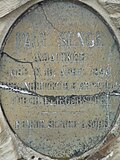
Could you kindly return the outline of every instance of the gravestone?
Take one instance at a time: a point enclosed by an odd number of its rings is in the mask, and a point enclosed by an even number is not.
[[[77,1],[64,1],[52,1],[39,3],[30,8],[17,19],[10,29],[4,40],[2,46],[0,62],[0,87],[1,101],[4,114],[12,130],[26,146],[28,146],[39,153],[54,158],[60,158],[67,157],[69,158],[78,157],[96,146],[105,138],[114,125],[119,114],[119,105],[120,101],[119,97],[120,83],[119,69],[120,67],[119,46],[114,33],[105,20],[96,12],[91,8]]]

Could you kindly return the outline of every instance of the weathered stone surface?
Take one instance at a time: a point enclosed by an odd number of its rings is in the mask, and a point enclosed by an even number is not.
[[[30,1],[31,0],[0,0],[0,18],[6,15],[19,7]]]
[[[120,29],[120,13],[118,13],[110,15],[111,20],[112,20],[118,29]]]
[[[7,127],[9,126],[5,125],[4,118],[5,117],[3,117],[1,112],[2,112],[0,108],[0,116],[1,114],[0,119],[0,160],[16,160],[18,157],[17,153],[15,149],[15,146],[13,142],[12,138],[9,133],[7,129]]]
[[[118,0],[99,0],[99,3],[102,4],[105,9],[109,12],[111,20],[112,20],[118,29],[120,29],[120,1]]]
[[[107,155],[106,159],[108,158],[110,159],[111,157],[117,160],[119,160],[119,156],[118,152],[115,152],[117,156],[117,157],[112,156],[115,154],[112,154],[112,152],[109,153],[105,152],[103,150],[97,154],[96,153],[97,157],[94,156],[96,155],[93,155],[92,160],[94,159],[97,160],[94,158],[99,158],[98,159],[101,157],[103,157],[104,160],[105,158],[104,159],[105,154]],[[31,81],[32,81],[36,80],[34,79],[35,77],[33,71],[32,72],[32,67],[35,67],[31,65],[33,63],[28,63],[30,62],[26,63],[27,67],[31,69],[30,70],[29,76],[31,72],[32,73],[33,73],[31,79],[32,77]],[[50,15],[48,16],[46,16],[46,21],[48,21],[49,25],[50,26],[54,28],[54,30],[57,30],[55,29],[60,27],[55,27],[53,24],[52,22],[51,24],[51,20],[54,16],[51,18],[52,17],[48,17],[51,15],[47,14]],[[26,157],[25,159],[29,159],[31,158],[32,160],[34,156],[35,155],[31,155],[33,154],[29,151],[29,153],[26,149],[26,152],[23,151],[24,154],[28,154],[30,158],[28,158],[27,157],[26,155]],[[11,150],[14,150],[14,145],[12,143],[8,143],[10,144],[8,148]],[[10,60],[8,60],[10,58],[6,59],[8,58],[4,58],[9,61],[11,64],[18,65],[14,63],[12,59]],[[13,156],[11,154],[12,159],[11,157],[12,160],[15,159],[16,159],[16,153],[14,153]],[[119,143],[118,142],[117,149],[114,150],[116,151],[118,150],[119,151],[118,147]],[[3,154],[7,157],[9,157],[8,155],[10,154]],[[41,158],[38,156],[40,155],[36,156],[36,159]],[[9,51],[9,49],[8,50],[4,50],[5,52],[5,53]],[[23,68],[26,66],[22,65],[22,66],[20,64],[20,67],[24,67]],[[9,100],[10,97],[7,93],[6,96],[8,95],[9,98],[7,99]],[[20,92],[22,92],[24,91],[20,89]],[[6,80],[10,78],[6,77]],[[102,156],[99,156],[100,155],[99,154],[103,154]],[[7,140],[6,143],[7,145],[7,142],[10,140]],[[17,81],[22,81],[18,78],[19,80]],[[17,57],[17,59],[19,58],[21,57]],[[10,65],[9,65],[9,66],[13,67]],[[2,75],[3,79],[4,79],[4,78]],[[11,78],[10,81],[12,81]],[[3,130],[2,128],[1,132]],[[39,77],[38,79],[40,80]],[[8,47],[9,48],[9,44]],[[13,56],[12,54],[11,56]],[[24,56],[23,58],[25,58]],[[29,42],[28,43],[29,45]],[[22,148],[22,145],[21,146]],[[5,160],[5,157],[4,158]],[[43,158],[44,160],[44,157]]]

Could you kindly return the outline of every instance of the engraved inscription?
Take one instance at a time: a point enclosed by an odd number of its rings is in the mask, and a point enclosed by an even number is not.
[[[83,4],[70,1],[54,1],[44,2],[33,7],[15,22],[3,43],[0,55],[0,96],[3,109],[7,119],[11,127],[18,136],[25,144],[41,154],[56,158],[70,158],[77,157],[90,150],[102,141],[107,133],[110,131],[117,118],[120,104],[120,69],[120,60],[117,40],[109,27],[104,22],[100,16],[95,14],[88,6],[84,6]]]

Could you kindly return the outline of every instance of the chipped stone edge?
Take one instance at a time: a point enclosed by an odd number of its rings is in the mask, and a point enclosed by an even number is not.
[[[3,160],[15,160],[23,158],[26,160],[30,160],[32,156],[35,156],[35,160],[40,157],[41,158],[44,160],[52,160],[52,159],[46,156],[44,156],[25,146],[12,131],[9,126],[3,114],[1,107],[0,108],[0,150],[1,148],[3,152],[0,152],[0,159]],[[120,24],[120,20],[119,22],[120,17],[120,13],[115,13],[113,14],[109,13],[105,6],[105,5],[104,1],[106,1],[108,0],[78,0],[86,4],[96,10],[99,14],[103,16],[103,17],[106,21],[111,27],[115,34],[120,44],[120,29],[119,31]],[[10,27],[19,16],[27,9],[34,4],[38,2],[40,2],[43,0],[31,0],[26,4],[13,11],[7,15],[2,18],[0,18],[0,47],[2,43],[2,42]],[[117,120],[117,121],[112,129],[108,134],[104,140],[99,145],[87,152],[83,155],[80,157],[71,159],[71,160],[84,159],[93,160],[96,153],[99,152],[104,145],[110,142],[106,139],[110,136],[114,136],[116,141],[119,136],[120,132],[120,115]],[[108,159],[114,155],[114,153],[115,152],[111,151],[111,145],[110,147],[105,154],[103,158],[101,158],[101,160],[105,160]],[[113,5],[115,1],[113,0],[112,4],[113,2]],[[112,145],[114,141],[113,139],[113,142],[110,144]],[[98,156],[98,160],[100,159]],[[102,3],[101,3],[102,1],[104,2]]]
[[[1,18],[8,14],[14,10],[18,8],[26,3],[30,1],[31,0],[20,0],[22,1],[16,0],[17,1],[11,0],[12,1],[8,0],[1,0],[0,4],[1,2],[0,7],[0,18]]]
[[[110,18],[113,22],[115,24],[116,28],[120,30],[120,1],[118,0],[98,0],[98,2],[108,13]]]

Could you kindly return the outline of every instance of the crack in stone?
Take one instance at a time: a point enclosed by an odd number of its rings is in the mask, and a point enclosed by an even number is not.
[[[61,31],[56,28],[48,18],[46,13],[42,5],[40,6],[43,12],[43,16],[44,15],[47,22],[51,25],[53,29],[57,31],[59,33],[63,33]],[[59,39],[63,41],[65,44],[66,42],[66,40],[64,39],[60,36],[59,35]],[[92,40],[92,45],[93,45],[93,41]],[[76,34],[76,36],[77,36],[77,35]],[[92,47],[93,47],[93,46],[92,46]]]
[[[33,92],[30,91],[26,89],[27,90],[21,89],[17,89],[15,88],[4,84],[0,84],[0,88],[5,89],[3,90],[8,90],[19,93],[29,95],[34,95]]]
[[[34,62],[29,61],[25,61],[19,60],[11,56],[7,53],[3,51],[1,52],[0,52],[2,59],[4,55],[5,55],[11,59],[19,63],[25,63],[30,64]]]
[[[114,90],[111,94],[111,96],[120,96],[120,91]]]
[[[37,79],[35,71],[33,64],[32,62],[31,65],[31,66],[33,70],[34,76],[34,89],[36,92],[36,79]]]
[[[42,5],[41,4],[41,8],[45,17],[46,21],[58,32],[60,32],[52,23],[48,18],[46,13]]]
[[[43,12],[43,16],[44,15],[47,22],[51,25],[53,29],[57,31],[59,33],[63,33],[61,31],[56,28],[48,18],[48,17],[42,5],[40,6]],[[75,35],[79,38],[80,38],[80,40],[82,44],[83,48],[84,46],[84,42],[79,32]],[[92,44],[88,47],[90,48],[94,47],[95,43],[93,39],[92,42]],[[59,40],[60,38],[65,44],[66,42],[66,40],[59,36]]]
[[[80,97],[87,97],[87,98],[99,96],[103,95],[110,96],[120,96],[120,91],[114,90],[111,92],[102,92],[92,95],[67,95],[65,96],[61,95],[57,96],[45,95],[41,95],[37,93],[36,92],[36,77],[35,70],[33,64],[33,62],[29,61],[22,61],[15,58],[4,52],[0,52],[1,56],[2,59],[4,55],[5,55],[15,61],[19,63],[30,64],[32,68],[34,75],[34,84],[35,88],[34,86],[34,91],[30,91],[28,88],[28,86],[26,86],[27,84],[25,83],[26,89],[25,87],[25,89],[23,88],[24,89],[17,87],[19,86],[12,87],[7,85],[2,82],[0,82],[0,88],[5,90],[9,90],[16,93],[16,92],[22,94],[34,96],[41,97],[47,97],[49,99],[54,99],[55,101],[56,97],[62,98],[69,97],[69,98],[73,97],[75,98],[79,96]]]
[[[7,53],[2,51],[0,51],[1,59],[2,59],[4,55],[5,55],[16,62],[26,64],[30,64],[33,71],[34,79],[34,89],[36,92],[36,76],[34,67],[33,62],[29,61],[25,61],[19,60],[11,56]]]
[[[0,88],[6,90],[13,91],[11,92],[16,92],[22,94],[35,96],[40,97],[47,97],[51,98],[52,96],[52,98],[61,97],[66,97],[62,95],[56,96],[46,95],[42,95],[35,92],[27,89],[23,89],[18,87],[18,90],[17,88],[16,90],[17,86],[15,88],[7,85],[1,82],[0,83]],[[108,93],[104,92],[100,92],[92,95],[67,95],[65,96],[72,97],[82,96],[85,97],[93,97],[106,95],[107,96],[120,96],[120,92],[118,91],[114,91],[114,90],[111,92],[106,92]]]

